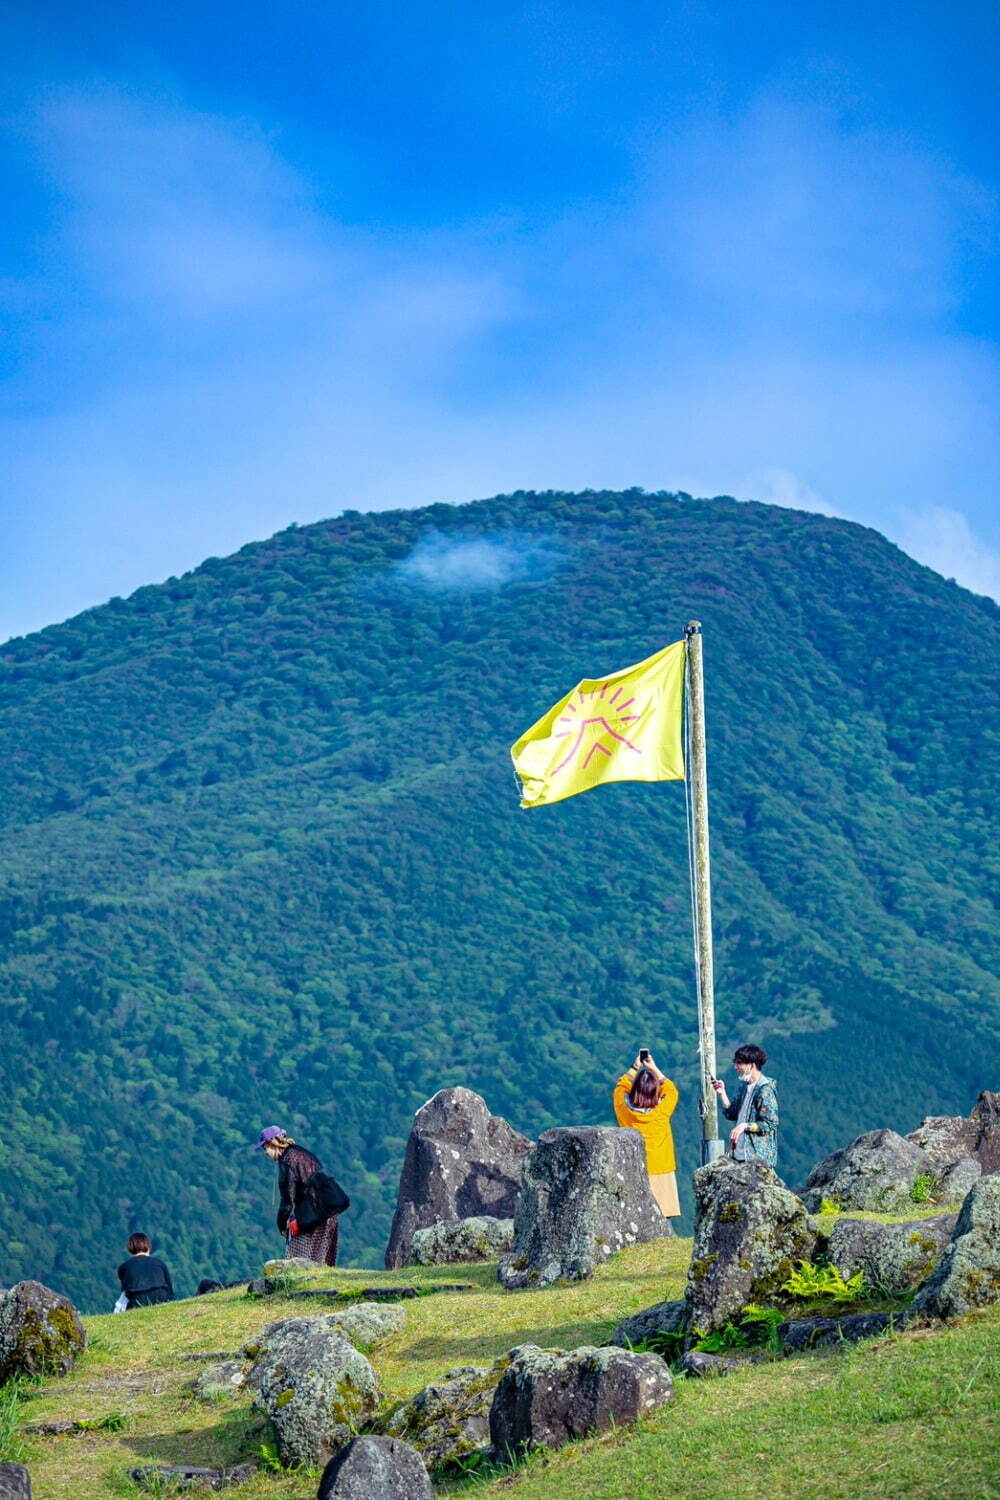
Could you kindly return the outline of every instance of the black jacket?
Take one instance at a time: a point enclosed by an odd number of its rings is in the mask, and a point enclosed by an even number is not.
[[[278,1231],[285,1234],[289,1218],[293,1218],[301,1200],[303,1185],[313,1172],[323,1169],[317,1157],[302,1146],[294,1144],[285,1149],[278,1161],[280,1202],[276,1219]]]
[[[151,1255],[132,1255],[118,1267],[117,1275],[126,1296],[128,1309],[161,1303],[173,1300],[174,1294],[168,1269],[162,1261]]]

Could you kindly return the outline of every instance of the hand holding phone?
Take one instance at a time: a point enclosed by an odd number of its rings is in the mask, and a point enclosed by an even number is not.
[[[648,1049],[642,1048],[639,1052],[639,1059],[642,1064],[647,1064],[650,1060],[650,1053]]]

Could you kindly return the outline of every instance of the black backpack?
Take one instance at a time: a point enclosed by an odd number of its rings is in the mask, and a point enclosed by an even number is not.
[[[317,1169],[303,1183],[295,1213],[300,1233],[309,1233],[333,1216],[345,1212],[350,1206],[350,1199],[331,1174],[322,1169]]]

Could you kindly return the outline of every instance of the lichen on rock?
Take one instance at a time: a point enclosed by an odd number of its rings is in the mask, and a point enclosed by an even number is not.
[[[63,1375],[72,1369],[77,1357],[86,1348],[87,1336],[79,1315],[68,1299],[36,1281],[21,1281],[8,1290],[0,1290],[0,1384],[18,1376]]]

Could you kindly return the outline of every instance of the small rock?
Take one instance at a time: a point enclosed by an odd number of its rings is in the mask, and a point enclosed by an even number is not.
[[[428,1470],[440,1469],[477,1453],[486,1456],[490,1447],[489,1413],[494,1393],[501,1376],[510,1363],[510,1355],[506,1355],[489,1367],[462,1366],[449,1371],[442,1380],[429,1384],[393,1413],[386,1425],[386,1433],[412,1443],[420,1454]]]
[[[433,1500],[433,1491],[420,1455],[408,1444],[393,1437],[367,1436],[354,1437],[325,1467],[316,1500],[384,1500]]]
[[[685,1332],[690,1314],[690,1309],[685,1299],[661,1302],[623,1320],[616,1328],[610,1342],[615,1345],[627,1348],[646,1343],[653,1343],[660,1336],[667,1337]]]
[[[930,1273],[949,1240],[958,1216],[953,1214],[895,1224],[888,1224],[842,1217],[837,1220],[828,1238],[827,1257],[845,1279],[862,1270],[867,1284],[889,1295],[898,1295],[918,1286]]]
[[[207,1404],[212,1404],[242,1391],[246,1383],[247,1368],[244,1363],[235,1360],[231,1360],[209,1366],[196,1380],[194,1386],[194,1393],[197,1399]]]
[[[929,1316],[944,1318],[959,1317],[976,1307],[1000,1303],[1000,1175],[992,1174],[980,1178],[968,1194],[959,1213],[951,1239],[930,1276],[918,1292],[908,1312],[908,1317]]]
[[[382,1394],[372,1365],[327,1317],[282,1319],[266,1327],[247,1350],[255,1362],[246,1380],[257,1406],[265,1412],[274,1427],[280,1460],[286,1466],[324,1464],[350,1440],[356,1430],[374,1414]]]
[[[88,1429],[80,1426],[73,1420],[56,1421],[24,1424],[20,1430],[28,1435],[50,1436],[76,1434]]]
[[[499,1219],[489,1216],[477,1216],[456,1221],[437,1224],[415,1231],[408,1263],[423,1265],[469,1263],[495,1260],[511,1248],[513,1237],[513,1219]]]
[[[128,1471],[129,1476],[139,1488],[162,1494],[165,1485],[170,1491],[201,1488],[219,1492],[232,1485],[240,1484],[252,1478],[257,1471],[255,1464],[245,1463],[221,1469],[186,1465],[166,1465],[135,1467]]]
[[[327,1315],[325,1321],[332,1327],[339,1329],[353,1344],[367,1348],[374,1347],[403,1330],[406,1322],[406,1314],[402,1307],[390,1304],[378,1304],[371,1302],[359,1302]]]
[[[706,1352],[691,1350],[679,1362],[678,1369],[686,1374],[690,1378],[701,1378],[725,1375],[746,1367],[749,1362],[730,1358]]]
[[[265,1262],[262,1273],[267,1279],[305,1280],[319,1272],[329,1269],[325,1264],[301,1257],[290,1257],[284,1258],[276,1257]]]
[[[9,1463],[0,1463],[0,1500],[31,1500],[31,1484],[28,1470],[19,1464]]]
[[[936,1195],[942,1203],[961,1203],[981,1176],[983,1170],[979,1162],[974,1158],[969,1157],[958,1160],[946,1167],[938,1178],[936,1189]]]
[[[859,1136],[848,1146],[828,1156],[814,1167],[799,1195],[812,1212],[818,1211],[824,1198],[833,1200],[840,1208],[888,1213],[903,1213],[912,1208],[911,1192],[917,1176],[928,1170],[926,1153],[920,1146],[891,1130],[881,1129]]]
[[[28,1280],[0,1293],[0,1385],[17,1376],[64,1375],[72,1369],[78,1355],[86,1346],[87,1336],[77,1311],[68,1299],[36,1281]]]
[[[560,1278],[582,1279],[624,1246],[673,1235],[671,1223],[661,1213],[650,1191],[642,1139],[636,1131],[609,1127],[577,1127],[546,1130],[522,1166],[522,1190],[515,1213],[513,1246],[500,1262],[498,1276],[507,1290],[544,1286]]]
[[[408,1264],[414,1231],[442,1222],[461,1220],[470,1216],[512,1217],[520,1189],[521,1164],[532,1143],[499,1117],[491,1114],[483,1098],[469,1089],[458,1087],[440,1091],[417,1111],[406,1147],[396,1208],[384,1263],[389,1270]]]
[[[801,1200],[784,1187],[772,1169],[760,1161],[737,1162],[723,1157],[700,1168],[694,1174],[696,1221],[686,1297],[690,1311],[690,1327],[702,1334],[725,1327],[749,1303],[767,1304],[773,1300],[799,1260],[811,1258],[816,1242],[816,1230]]]
[[[902,1326],[901,1316],[883,1312],[857,1315],[840,1318],[812,1318],[790,1321],[779,1325],[778,1334],[784,1354],[800,1353],[824,1345],[856,1341],[882,1334],[892,1325]]]
[[[498,1383],[489,1414],[492,1447],[500,1458],[514,1456],[529,1448],[544,1446],[555,1449],[574,1438],[630,1424],[666,1404],[673,1397],[673,1384],[668,1367],[658,1355],[630,1353],[614,1347],[582,1347],[566,1353],[546,1350],[527,1344],[511,1352],[511,1362]]]

